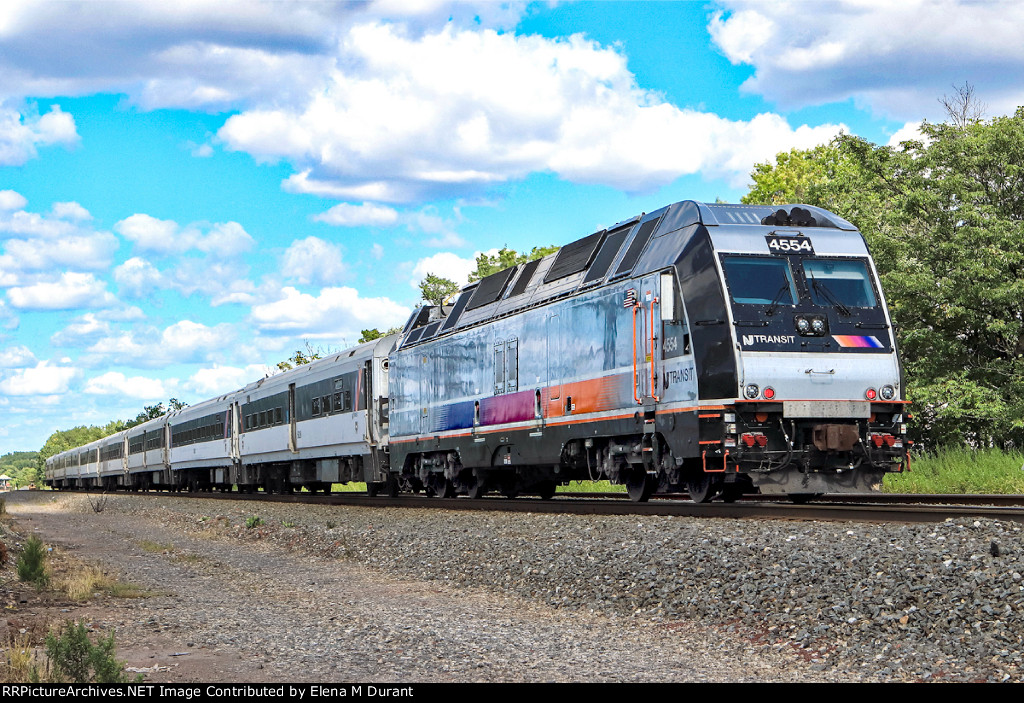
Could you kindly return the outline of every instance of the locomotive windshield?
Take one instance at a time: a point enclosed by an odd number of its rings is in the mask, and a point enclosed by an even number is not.
[[[798,299],[796,287],[791,269],[786,259],[748,256],[728,256],[723,258],[723,265],[732,299],[735,303],[748,304],[781,305],[794,305]]]
[[[816,305],[831,306],[838,304],[847,307],[870,308],[877,306],[877,302],[865,261],[854,260],[806,259],[803,263],[804,271],[813,301]]]

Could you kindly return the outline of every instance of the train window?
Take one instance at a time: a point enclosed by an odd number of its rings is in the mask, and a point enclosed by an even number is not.
[[[514,339],[507,342],[506,347],[506,390],[510,393],[518,391],[518,340]]]
[[[535,259],[526,263],[508,296],[510,298],[520,295],[525,291],[538,267],[543,259]]]
[[[283,424],[283,409],[280,407],[274,409],[275,417],[275,424]]]
[[[333,396],[333,412],[340,412],[344,409],[342,402],[342,392],[335,392]]]
[[[597,249],[603,240],[605,231],[603,230],[566,245],[559,250],[554,261],[548,270],[544,278],[544,282],[548,283],[584,270],[590,264]]]
[[[505,351],[503,343],[495,346],[494,355],[494,394],[501,394],[505,392]]]
[[[832,306],[838,303],[850,307],[870,308],[876,306],[877,302],[865,261],[858,260],[805,259],[803,266],[813,301],[816,305]]]
[[[321,405],[319,396],[312,399],[312,415],[317,416],[321,414]]]
[[[749,256],[726,256],[722,259],[727,282],[733,302],[742,304],[785,305],[795,305],[798,298],[792,272],[787,259]]]
[[[632,271],[634,266],[646,247],[661,218],[655,218],[647,221],[642,224],[619,263],[614,273],[613,278],[625,275]]]
[[[594,283],[603,279],[622,246],[634,223],[619,229],[609,234],[604,241],[595,259],[583,281],[584,286]]]

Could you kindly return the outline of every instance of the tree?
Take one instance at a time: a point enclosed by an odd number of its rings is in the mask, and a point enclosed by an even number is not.
[[[972,446],[1024,446],[1024,107],[1013,115],[985,120],[976,117],[939,124],[922,123],[922,141],[906,141],[898,147],[881,147],[845,134],[822,148],[780,156],[777,166],[759,164],[753,175],[755,184],[745,202],[764,201],[769,193],[827,208],[856,224],[869,241],[898,330],[908,382],[907,394],[920,421],[911,432],[938,445],[966,443]]]
[[[505,247],[499,250],[498,255],[489,255],[481,252],[476,258],[477,268],[469,275],[468,282],[474,282],[502,270],[543,257],[558,250],[558,246],[535,247],[528,253],[520,253]]]
[[[460,288],[454,281],[428,273],[426,277],[420,282],[419,286],[421,290],[422,299],[426,302],[432,305],[441,306],[447,298],[458,292]]]
[[[392,327],[385,332],[381,332],[375,328],[360,331],[362,332],[358,342],[360,344],[378,339],[395,333],[401,331],[402,328],[398,327]]]
[[[317,346],[315,348],[309,340],[304,340],[305,350],[296,350],[294,354],[285,361],[278,362],[277,368],[282,371],[289,370],[298,366],[303,365],[330,355],[337,352],[327,347]]]

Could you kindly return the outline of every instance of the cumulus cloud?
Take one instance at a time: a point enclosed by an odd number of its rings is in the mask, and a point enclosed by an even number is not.
[[[30,349],[23,345],[17,345],[0,350],[0,368],[14,368],[25,367],[36,363],[37,359]]]
[[[140,376],[126,377],[123,373],[111,371],[89,379],[82,390],[88,394],[122,396],[148,400],[165,398],[168,394],[164,381]]]
[[[143,213],[137,213],[116,223],[113,228],[127,239],[131,240],[139,251],[148,252],[158,255],[181,254],[191,249],[226,257],[235,256],[252,248],[255,242],[238,222],[216,223],[204,234],[200,225],[195,224],[183,227],[171,220],[162,220]]]
[[[460,287],[467,284],[469,275],[477,268],[476,257],[480,252],[469,258],[462,258],[451,252],[442,252],[419,260],[413,268],[410,284],[413,288],[418,288],[421,281],[429,274],[447,278],[457,283]],[[496,255],[499,251],[496,249],[485,252],[489,255]]]
[[[9,239],[4,246],[4,254],[0,256],[0,269],[26,272],[59,269],[72,269],[80,271],[94,271],[108,268],[119,245],[117,238],[106,232],[84,232],[79,234],[58,237],[44,243],[36,239]]]
[[[27,204],[27,200],[20,194],[12,190],[0,190],[0,211],[11,211],[23,209]]]
[[[313,236],[293,242],[284,253],[282,264],[282,273],[285,277],[304,284],[315,283],[326,285],[338,282],[345,274],[341,252],[338,246]]]
[[[970,82],[997,115],[1011,112],[1024,102],[1024,89],[1017,78],[1024,69],[1024,45],[1020,42],[1019,27],[1024,25],[1024,5],[993,0],[911,0],[903,2],[812,3],[779,2],[768,5],[757,0],[724,0],[725,10],[715,13],[707,26],[714,42],[732,63],[753,65],[755,72],[742,87],[788,108],[854,99],[880,113],[900,119],[946,118],[936,99],[951,92],[951,83]]]
[[[17,369],[5,375],[0,382],[0,393],[13,396],[33,396],[59,394],[67,393],[71,384],[81,373],[78,369],[66,366],[54,365],[48,360],[40,362],[31,368]]]
[[[339,204],[312,219],[338,226],[354,227],[367,225],[374,226],[390,226],[396,224],[399,218],[398,212],[392,208],[364,202],[361,206],[347,203]]]
[[[91,364],[100,359],[113,359],[124,365],[143,368],[156,368],[178,363],[203,362],[223,354],[223,350],[229,347],[235,336],[234,328],[227,324],[220,324],[212,327],[188,320],[182,320],[162,330],[144,327],[105,336],[90,346],[87,351],[92,356],[86,360]]]
[[[328,75],[323,86],[302,105],[250,109],[230,117],[217,134],[230,149],[245,151],[260,160],[289,159],[300,171],[285,184],[292,191],[378,202],[404,202],[470,191],[538,171],[550,171],[575,182],[604,184],[630,191],[649,190],[683,175],[700,172],[743,180],[754,163],[785,149],[826,142],[840,130],[838,125],[792,128],[781,116],[765,114],[749,121],[728,120],[709,113],[675,107],[637,85],[623,54],[577,35],[563,40],[448,27],[438,32],[413,37],[388,24],[354,26],[340,44],[346,61]]]
[[[114,305],[117,301],[105,288],[105,283],[97,279],[93,274],[73,272],[64,272],[55,280],[41,282],[30,285],[13,287],[8,290],[8,300],[14,308],[29,310],[64,310],[84,308],[106,307]]]
[[[43,115],[24,115],[14,108],[0,104],[0,166],[15,166],[20,165],[37,156],[37,147],[53,145],[73,146],[79,141],[73,117],[69,114],[64,112],[56,105],[51,106],[50,111]]]
[[[355,289],[348,287],[324,287],[317,296],[303,293],[292,287],[286,287],[281,291],[282,297],[276,301],[254,305],[251,310],[250,319],[260,332],[280,333],[317,338],[357,338],[360,330],[372,327],[386,329],[404,323],[408,317],[410,310],[386,298],[362,298]]]
[[[143,298],[162,286],[163,276],[150,262],[140,257],[132,257],[114,269],[114,279],[122,293],[132,298]]]
[[[60,331],[51,336],[51,343],[60,347],[66,347],[83,346],[94,343],[99,339],[110,334],[112,330],[109,322],[100,318],[98,314],[90,312],[79,317]]]
[[[60,219],[81,220],[87,220],[92,218],[91,214],[83,207],[78,202],[58,202],[53,205],[51,211],[52,216]]]
[[[251,382],[272,373],[277,370],[263,365],[253,364],[242,368],[215,364],[211,367],[201,369],[194,374],[183,384],[184,388],[203,397],[215,396],[239,389]]]

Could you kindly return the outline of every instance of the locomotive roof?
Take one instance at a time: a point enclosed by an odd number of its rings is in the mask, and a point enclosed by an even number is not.
[[[399,348],[411,346],[448,333],[628,277],[660,270],[674,263],[682,249],[682,235],[690,233],[686,230],[697,225],[714,228],[715,235],[750,237],[750,226],[809,227],[857,231],[851,223],[826,210],[808,205],[781,205],[711,204],[694,201],[681,201],[649,213],[643,213],[565,245],[546,257],[502,270],[462,288],[452,309],[444,316],[434,315],[435,308],[425,307],[417,308],[406,325]]]

